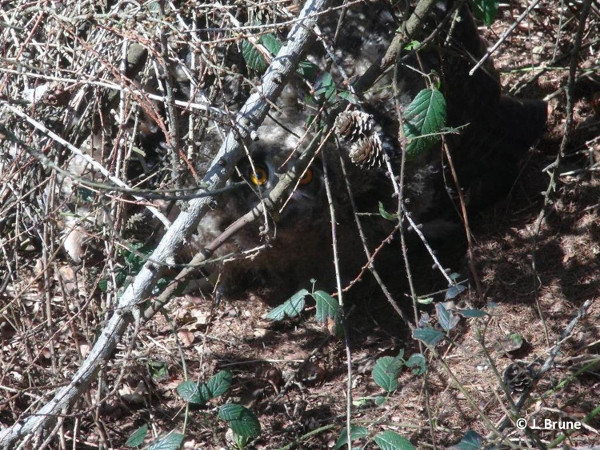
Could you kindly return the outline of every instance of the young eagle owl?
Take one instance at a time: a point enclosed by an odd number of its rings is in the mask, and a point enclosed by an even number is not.
[[[212,277],[212,282],[218,282],[219,293],[234,296],[249,287],[255,289],[266,302],[280,302],[300,287],[309,287],[311,277],[319,281],[332,279],[331,234],[321,159],[317,159],[303,173],[282,210],[270,216],[266,214],[241,229],[212,256],[222,261],[211,268],[219,277]],[[266,147],[255,145],[248,156],[238,164],[230,191],[223,195],[217,208],[207,214],[198,227],[197,241],[203,245],[215,238],[229,225],[256,206],[274,187],[288,167],[289,154],[279,147],[274,146]]]

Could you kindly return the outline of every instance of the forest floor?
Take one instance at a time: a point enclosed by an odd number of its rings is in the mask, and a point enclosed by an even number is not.
[[[479,412],[498,425],[509,407],[492,368],[492,361],[500,375],[515,360],[539,368],[557,343],[562,343],[551,370],[536,384],[533,395],[520,414],[530,425],[547,420],[581,421],[599,405],[600,381],[598,374],[600,331],[597,318],[600,313],[600,179],[595,171],[600,157],[600,118],[597,61],[592,53],[579,67],[596,71],[595,75],[579,77],[575,87],[573,130],[566,154],[556,175],[556,189],[550,193],[552,201],[545,209],[542,194],[550,183],[549,172],[542,170],[554,161],[565,133],[565,89],[568,73],[569,56],[559,57],[572,35],[556,36],[552,6],[545,2],[508,37],[494,57],[506,93],[532,98],[546,98],[550,106],[546,133],[529,155],[509,198],[472,219],[475,260],[486,302],[494,302],[488,325],[464,319],[453,333],[453,344],[437,349],[448,369],[431,358],[427,382],[407,369],[401,374],[399,388],[379,407],[373,399],[384,394],[370,376],[376,358],[395,355],[403,348],[407,357],[420,351],[399,322],[380,323],[389,311],[360,313],[351,330],[353,425],[368,427],[371,435],[384,429],[395,430],[422,449],[433,444],[444,447],[458,442],[470,428],[485,437],[491,432]],[[344,342],[329,339],[329,332],[309,316],[285,325],[274,325],[262,317],[269,311],[256,295],[215,307],[211,301],[186,296],[171,303],[169,309],[182,336],[188,336],[186,355],[197,363],[188,366],[188,376],[204,380],[220,369],[232,370],[236,383],[231,396],[257,413],[263,429],[257,448],[278,448],[295,442],[299,448],[332,448],[345,424],[348,378]],[[176,361],[179,357],[169,325],[154,323],[155,340],[147,341],[146,353]],[[210,420],[206,422],[200,413],[187,425],[196,445],[210,447],[222,441]],[[582,429],[563,441],[574,448],[600,442],[600,419],[593,417]],[[482,32],[489,42],[496,42],[522,9],[501,9],[501,20]],[[164,412],[165,429],[171,427],[177,404],[172,391],[182,379],[175,377],[170,384],[160,383],[156,395],[164,406],[170,396],[176,403]],[[564,341],[560,338],[586,300],[593,303]],[[456,303],[484,307],[473,288]],[[562,430],[535,430],[546,444],[560,437]],[[464,253],[454,254],[456,266],[468,274]],[[448,371],[465,387],[473,405],[449,378]],[[508,436],[518,442],[523,432],[513,427]],[[556,50],[555,64],[542,71],[538,64],[552,60]],[[509,337],[517,334],[523,341],[515,345]],[[485,332],[485,353],[480,337]],[[537,230],[541,210],[543,217]]]

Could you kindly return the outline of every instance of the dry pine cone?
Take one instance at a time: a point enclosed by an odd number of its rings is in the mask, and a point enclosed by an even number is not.
[[[338,115],[334,124],[336,134],[344,143],[350,143],[349,155],[352,162],[357,165],[364,167],[377,167],[381,165],[382,159],[382,143],[378,134],[374,129],[374,124],[373,117],[369,114],[359,111],[344,111]]]

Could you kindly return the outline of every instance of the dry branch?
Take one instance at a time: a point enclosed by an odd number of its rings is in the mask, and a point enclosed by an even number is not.
[[[185,241],[195,230],[202,216],[208,211],[210,198],[205,197],[192,200],[169,229],[147,262],[120,299],[117,308],[86,359],[69,384],[63,388],[43,407],[36,414],[0,432],[0,447],[12,449],[17,441],[48,428],[55,422],[57,416],[72,406],[95,378],[102,364],[110,358],[129,324],[140,317],[140,309],[144,301],[151,297],[151,292],[166,267],[165,262],[175,254]],[[318,13],[326,7],[328,0],[314,0],[306,3],[288,36],[286,43],[272,62],[262,78],[262,83],[250,97],[237,115],[236,125],[226,138],[203,180],[202,189],[210,191],[222,187],[233,172],[235,165],[244,154],[243,143],[263,121],[269,109],[269,104],[275,101],[281,92],[288,77],[293,73],[303,52],[307,49],[313,38],[312,29],[316,23]]]

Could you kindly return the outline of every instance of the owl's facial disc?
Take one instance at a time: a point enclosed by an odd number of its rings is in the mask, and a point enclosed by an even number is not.
[[[302,173],[287,205],[279,214],[279,226],[284,227],[292,226],[299,221],[310,220],[315,216],[315,212],[321,210],[324,195],[320,173],[318,167],[309,167]],[[240,174],[247,182],[252,191],[247,190],[238,197],[238,202],[242,202],[247,209],[253,207],[260,201],[260,197],[266,196],[279,181],[279,166],[276,161],[277,154],[269,152],[258,151],[253,153],[251,163],[247,160],[241,163],[238,167]]]

